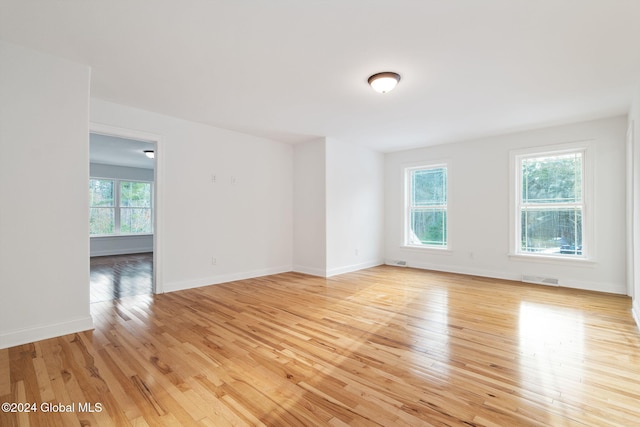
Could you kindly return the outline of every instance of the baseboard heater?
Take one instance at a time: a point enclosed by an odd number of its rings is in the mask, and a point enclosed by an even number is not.
[[[554,278],[541,276],[529,275],[522,275],[522,282],[537,284],[553,286],[559,286],[559,278]]]

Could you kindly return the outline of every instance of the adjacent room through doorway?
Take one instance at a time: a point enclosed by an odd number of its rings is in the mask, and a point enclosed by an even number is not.
[[[89,183],[90,207],[90,299],[92,303],[140,295],[147,295],[154,292],[153,276],[154,228],[155,143],[94,133],[90,133],[90,172]]]
[[[153,294],[153,252],[145,253],[90,257],[90,303],[101,302],[134,296]]]

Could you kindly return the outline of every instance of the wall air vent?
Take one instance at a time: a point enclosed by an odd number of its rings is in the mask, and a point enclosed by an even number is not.
[[[399,261],[395,261],[394,265],[398,266],[405,267],[407,266],[407,262],[402,260],[397,260]]]
[[[553,286],[559,286],[559,278],[553,278],[540,276],[530,275],[522,275],[522,282],[537,284]]]

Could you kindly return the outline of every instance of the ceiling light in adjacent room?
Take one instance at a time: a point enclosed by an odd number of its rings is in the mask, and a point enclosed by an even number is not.
[[[154,151],[152,150],[143,150],[144,154],[149,158],[153,159],[155,155]]]
[[[394,89],[400,80],[400,75],[394,72],[383,72],[372,75],[370,78],[369,76],[368,82],[372,88],[376,91],[380,93],[385,93],[390,91]]]

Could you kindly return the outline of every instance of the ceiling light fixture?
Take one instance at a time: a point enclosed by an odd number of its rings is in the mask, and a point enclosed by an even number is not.
[[[143,151],[146,156],[151,159],[154,159],[155,154],[153,150],[145,150]]]
[[[394,89],[400,80],[401,78],[399,74],[394,72],[382,72],[373,75],[368,78],[368,82],[371,87],[376,91],[380,93],[385,93],[390,91]]]

